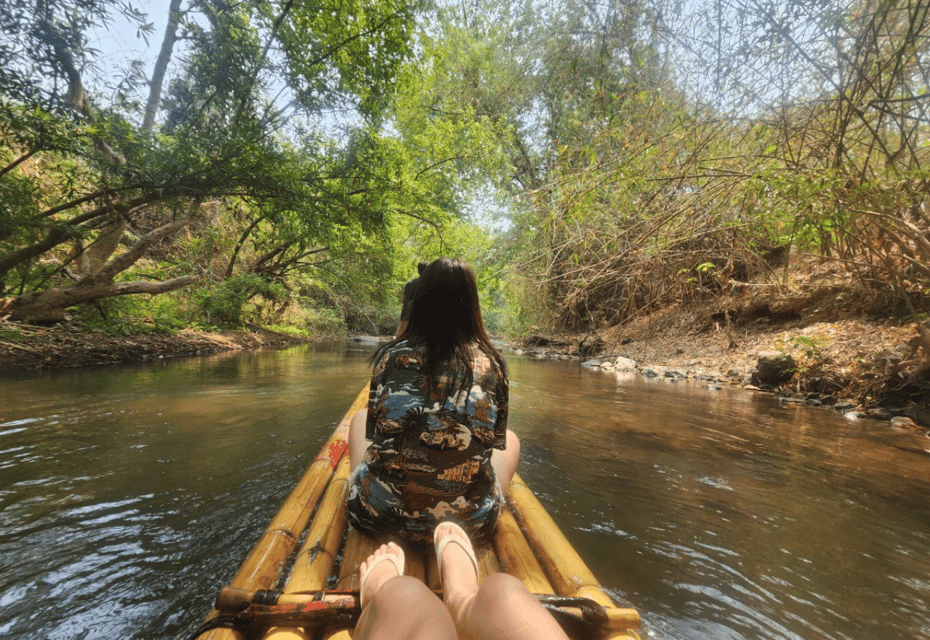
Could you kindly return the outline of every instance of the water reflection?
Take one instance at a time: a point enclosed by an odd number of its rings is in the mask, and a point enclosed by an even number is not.
[[[524,442],[522,473],[607,588],[642,611],[646,635],[662,638],[912,638],[928,635],[930,586],[930,458],[882,445],[879,423],[848,421],[830,412],[777,403],[769,397],[695,384],[624,379],[569,363],[509,357],[512,381],[512,425]],[[224,355],[120,367],[38,374],[0,381],[0,637],[11,638],[187,637],[232,574],[364,382],[371,346],[335,344],[253,354]]]
[[[533,364],[533,379],[514,390],[526,407],[537,444],[528,446],[537,464],[523,474],[548,494],[547,502],[569,526],[571,539],[586,557],[600,558],[595,573],[626,599],[647,610],[645,616],[656,635],[677,638],[910,638],[926,634],[930,620],[925,576],[930,575],[927,509],[930,504],[930,459],[877,444],[870,431],[888,427],[879,423],[849,421],[830,412],[780,404],[769,397],[728,390],[711,391],[698,384],[634,381],[616,387],[599,373]],[[513,363],[514,377],[521,377],[522,363]]]

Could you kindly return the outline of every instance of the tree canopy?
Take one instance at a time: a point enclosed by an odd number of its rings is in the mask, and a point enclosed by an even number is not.
[[[668,303],[722,294],[776,268],[790,251],[838,261],[877,302],[919,313],[930,290],[926,167],[928,9],[923,2],[855,0],[674,3],[663,0],[602,0],[591,3],[483,0],[466,3],[338,0],[325,6],[295,2],[173,0],[155,65],[133,60],[103,78],[89,31],[127,20],[146,38],[155,37],[153,21],[124,0],[11,0],[0,12],[0,291],[0,313],[21,320],[56,321],[75,304],[92,303],[130,293],[162,294],[184,288],[192,314],[241,323],[243,304],[268,321],[292,308],[312,309],[375,328],[397,311],[397,293],[418,259],[454,252],[477,263],[486,293],[514,330],[540,322],[575,331],[623,321]]]

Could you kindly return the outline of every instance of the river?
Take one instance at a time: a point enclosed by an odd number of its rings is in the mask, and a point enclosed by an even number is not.
[[[770,396],[688,382],[666,382],[585,369],[575,362],[547,361],[506,354],[511,374],[511,426],[524,442],[520,472],[604,585],[619,599],[641,611],[646,639],[908,639],[930,636],[930,457],[894,448],[883,438],[887,423],[847,419],[831,411],[781,403]],[[193,631],[367,379],[368,345],[338,342],[274,351],[167,360],[147,364],[25,374],[0,379],[0,636],[7,639],[94,640],[99,638],[184,639]]]

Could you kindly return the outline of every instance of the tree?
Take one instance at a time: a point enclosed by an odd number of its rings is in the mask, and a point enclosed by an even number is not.
[[[162,90],[164,79],[177,37],[177,32],[180,25],[181,11],[181,0],[171,0],[169,7],[169,16],[162,44],[152,75],[149,94],[146,104],[141,128],[144,133],[152,133],[156,115],[162,95]]]
[[[280,223],[286,247],[269,248],[253,265],[258,272],[282,274],[302,263],[326,230],[357,223],[372,231],[384,217],[372,208],[378,199],[360,202],[352,195],[355,176],[330,173],[344,153],[332,144],[322,153],[295,152],[283,137],[308,126],[309,119],[347,106],[355,109],[359,124],[376,119],[391,97],[394,73],[408,52],[407,40],[414,13],[410,5],[389,0],[364,6],[338,2],[332,11],[301,4],[246,3],[232,7],[219,1],[196,4],[206,21],[185,20],[182,37],[191,45],[165,99],[166,116],[160,129],[151,124],[153,107],[158,101],[158,78],[153,78],[143,129],[133,127],[129,113],[94,108],[77,71],[94,57],[82,34],[92,23],[106,23],[113,11],[131,12],[127,5],[87,0],[74,2],[17,3],[20,17],[3,16],[2,28],[19,36],[0,51],[6,64],[0,78],[5,97],[0,105],[0,133],[5,139],[0,187],[7,195],[0,210],[0,291],[15,296],[4,304],[12,318],[54,320],[72,303],[134,292],[156,293],[191,282],[195,274],[181,274],[165,282],[129,287],[115,278],[152,246],[152,238],[190,224],[211,224],[199,214],[200,203],[216,199],[238,199],[270,225],[266,237],[275,237],[274,226]],[[125,225],[140,238],[113,259],[99,261],[99,271],[81,275],[73,285],[64,281],[77,264],[64,248],[80,241],[79,253],[96,242],[100,247]],[[160,77],[170,56],[179,7],[174,4],[156,75]],[[291,113],[272,100],[273,92],[293,95]],[[41,177],[51,168],[58,179],[53,183]],[[247,228],[258,228],[254,220],[242,220]]]

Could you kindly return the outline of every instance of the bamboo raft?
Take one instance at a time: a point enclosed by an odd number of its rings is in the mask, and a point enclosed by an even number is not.
[[[349,461],[347,441],[350,416],[367,405],[368,387],[361,391],[334,432],[259,539],[228,586],[222,590],[212,610],[192,640],[242,640],[260,637],[264,640],[349,640],[358,612],[359,564],[381,544],[348,526],[345,515]],[[616,606],[529,488],[517,474],[514,478],[491,548],[475,548],[481,578],[502,571],[520,578],[529,590],[546,602],[545,594],[556,594],[548,606],[556,613],[577,621],[593,612],[579,603],[594,601],[596,626],[583,624],[577,628],[560,620],[573,640],[591,636],[608,640],[638,640],[639,615],[635,609]],[[438,594],[440,581],[434,554],[406,551],[405,574],[419,578]]]

